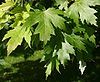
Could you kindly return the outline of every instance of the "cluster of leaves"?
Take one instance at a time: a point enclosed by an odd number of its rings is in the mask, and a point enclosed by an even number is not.
[[[99,5],[100,5],[100,0],[5,0],[0,6],[0,31],[6,30],[3,36],[0,35],[0,49],[6,49],[6,45],[7,47],[7,52],[0,54],[0,65],[6,67],[12,67],[12,64],[17,63],[22,61],[31,60],[35,61],[39,59],[40,59],[40,62],[46,61],[47,62],[44,67],[46,67],[46,78],[51,74],[52,70],[56,69],[60,74],[59,68],[59,66],[61,63],[64,67],[67,63],[67,61],[72,61],[73,63],[73,59],[76,58],[79,62],[79,68],[81,72],[82,75],[84,71],[86,66],[86,61],[87,61],[91,60],[92,54],[91,56],[92,50],[96,45],[94,32],[97,25],[97,17],[94,15],[98,12],[94,9],[94,6]],[[22,54],[18,53],[20,55],[17,59],[17,57],[14,58],[12,57],[15,50],[19,48],[20,47],[22,47],[25,52],[28,48],[29,52],[26,54],[28,55],[25,59]],[[5,57],[3,54],[7,55],[9,57]]]

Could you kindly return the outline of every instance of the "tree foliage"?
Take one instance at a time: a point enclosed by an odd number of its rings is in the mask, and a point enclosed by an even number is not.
[[[56,69],[60,74],[60,66],[61,64],[65,68],[69,61],[73,63],[73,60],[77,60],[81,75],[84,71],[86,67],[86,62],[92,60],[92,50],[97,47],[96,46],[96,42],[95,37],[96,39],[95,33],[98,26],[98,21],[97,23],[98,18],[96,15],[99,11],[95,9],[95,5],[100,5],[100,0],[5,0],[0,6],[0,32],[2,33],[0,36],[0,70],[2,70],[6,68],[11,68],[13,71],[13,73],[18,71],[18,69],[12,66],[14,64],[26,61],[34,61],[38,60],[41,62],[45,62],[44,66],[46,69],[45,71],[46,75],[46,79],[52,72],[52,71]]]

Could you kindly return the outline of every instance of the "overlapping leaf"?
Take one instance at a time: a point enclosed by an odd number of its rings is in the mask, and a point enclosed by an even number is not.
[[[86,21],[88,25],[89,23],[92,24],[96,25],[96,21],[97,17],[94,15],[97,11],[89,6],[93,6],[93,3],[95,5],[100,4],[99,1],[100,3],[100,1],[96,0],[76,0],[70,7],[68,10],[67,12],[66,10],[67,16],[68,16],[73,19],[75,23],[79,24],[79,17],[82,23],[84,23]]]
[[[74,54],[75,56],[75,51],[72,45],[71,45],[66,41],[64,42],[62,42],[62,48],[57,51],[58,50],[54,50],[53,55],[54,56],[50,59],[53,60],[45,67],[47,67],[46,72],[46,77],[48,77],[51,73],[54,68],[54,66],[59,73],[60,73],[59,69],[60,61],[61,63],[61,64],[65,65],[65,61],[70,60],[70,54]],[[59,58],[56,57],[57,55],[58,57]],[[54,59],[54,57],[55,57],[55,58]],[[59,60],[59,61],[58,62],[58,60]]]
[[[67,10],[68,8],[68,2],[69,4],[68,0],[54,0],[56,1],[56,5],[58,5],[60,7],[58,8],[62,10],[63,9]]]
[[[80,50],[82,50],[86,51],[85,43],[83,42],[83,38],[74,34],[70,35],[66,35],[66,40],[76,48]]]
[[[70,55],[68,54],[75,54],[75,50],[74,50],[72,45],[70,45],[67,41],[64,43],[62,43],[62,48],[58,50],[60,51],[57,52],[58,58],[60,61],[62,65],[63,63],[63,66],[66,60],[70,60]]]
[[[1,18],[0,19],[0,30],[4,27],[8,25],[7,22],[11,19],[10,15],[6,15]]]
[[[11,0],[5,0],[5,4],[4,2],[1,6],[0,4],[0,18],[6,13],[8,9],[12,7],[14,4],[15,3]]]
[[[46,75],[46,78],[51,74],[52,70],[52,62],[50,62],[47,66],[46,73],[45,71]]]
[[[41,59],[41,61],[49,60],[47,64],[46,65],[47,68],[45,74],[46,72],[46,78],[49,76],[54,68],[59,72],[59,67],[60,63],[64,65],[64,64],[66,60],[70,60],[70,54],[75,54],[75,50],[78,50],[80,54],[81,53],[82,53],[81,57],[82,61],[79,61],[79,68],[81,72],[82,75],[85,69],[86,65],[86,64],[82,58],[84,58],[85,56],[83,57],[83,52],[85,51],[89,53],[88,51],[88,47],[85,45],[85,41],[91,41],[90,46],[92,42],[94,45],[95,43],[95,37],[91,31],[88,32],[92,34],[88,34],[87,29],[84,29],[85,26],[81,28],[77,26],[76,28],[73,26],[75,34],[74,33],[70,35],[69,35],[65,33],[65,37],[62,36],[64,35],[61,35],[61,37],[60,39],[58,35],[62,34],[63,34],[62,30],[67,29],[64,22],[67,21],[62,17],[65,12],[65,15],[71,19],[73,19],[76,24],[79,24],[79,19],[84,25],[85,21],[87,24],[92,24],[96,25],[96,21],[97,17],[94,15],[97,11],[96,10],[92,8],[92,6],[99,5],[100,5],[100,0],[74,0],[75,2],[69,5],[70,1],[74,1],[72,0],[53,0],[57,2],[53,2],[60,8],[58,9],[52,8],[48,8],[46,11],[43,4],[41,8],[40,7],[41,3],[38,3],[39,5],[39,7],[37,7],[33,8],[32,4],[30,7],[30,3],[34,0],[30,0],[30,1],[31,2],[25,1],[24,2],[23,4],[23,0],[5,0],[5,3],[1,4],[0,7],[0,28],[1,30],[4,26],[4,25],[9,23],[9,26],[12,27],[12,30],[8,31],[6,35],[4,36],[3,40],[8,39],[9,39],[7,45],[7,53],[8,55],[17,48],[18,45],[22,45],[21,44],[24,38],[27,43],[31,48],[30,41],[31,43],[31,38],[32,32],[31,34],[30,28],[34,28],[35,31],[34,32],[33,37],[35,33],[36,34],[39,34],[40,38],[40,40],[44,42],[44,44],[46,44],[46,47],[44,48],[42,44],[39,44],[39,48],[38,46],[36,46],[38,50],[36,52],[34,49],[34,55],[31,55],[27,60],[35,61],[39,59]],[[8,67],[15,63],[18,63],[24,61],[24,58],[22,57],[17,58],[17,59],[14,57],[8,57],[5,59],[8,63]],[[3,64],[1,63],[5,61],[4,60],[0,60],[0,64]],[[12,1],[17,1],[17,4],[13,4],[15,3]],[[79,32],[79,34],[83,33],[85,35],[78,35]],[[11,17],[12,15],[13,19],[11,21],[10,16]],[[42,46],[42,51],[41,49],[40,51],[40,46]],[[54,28],[57,28],[62,29],[60,30],[56,29]],[[36,8],[40,8],[41,10],[36,9]],[[38,38],[36,41],[38,40],[38,44],[39,42],[39,40]],[[63,41],[65,40],[66,38],[66,41],[64,43]],[[47,43],[47,41],[49,41],[47,45],[46,43]],[[17,62],[19,61],[17,60],[23,60],[21,61]],[[6,66],[7,66],[6,62],[5,65]],[[38,1],[35,3],[37,4]],[[54,42],[54,45],[50,45],[53,44]],[[8,10],[12,9],[11,10],[11,11]],[[70,25],[66,25],[67,26],[69,26]],[[62,44],[59,43],[63,42],[62,43]],[[55,36],[50,36],[53,35]],[[24,4],[25,2],[25,6]],[[59,42],[58,40],[59,38]],[[60,50],[59,48],[60,46]],[[11,58],[11,62],[10,60]]]
[[[53,8],[50,8],[44,11],[35,11],[35,12],[30,14],[30,16],[26,21],[26,23],[29,22],[27,23],[29,24],[25,24],[23,25],[28,27],[29,26],[35,25],[37,22],[38,24],[35,30],[35,34],[38,34],[39,32],[40,36],[40,40],[43,41],[44,41],[45,45],[49,39],[50,41],[50,36],[51,34],[54,35],[54,29],[53,24],[56,28],[57,27],[61,29],[64,29],[65,27],[64,20],[65,22],[64,18],[63,18],[57,14],[61,14],[61,11],[58,10]]]
[[[45,71],[46,75],[46,80],[47,78],[51,73],[53,69],[54,70],[55,67],[56,69],[60,74],[59,67],[60,63],[57,59],[53,59],[53,60],[49,62],[50,63],[46,65],[46,73]]]
[[[31,36],[32,34],[30,30],[30,27],[22,26],[21,23],[22,25],[25,21],[25,19],[30,15],[26,12],[22,12],[24,13],[16,13],[15,16],[15,21],[12,25],[11,23],[11,27],[15,28],[14,29],[9,31],[8,32],[4,37],[3,40],[10,38],[7,44],[7,54],[9,55],[12,51],[16,49],[19,44],[20,46],[23,40],[23,38],[24,38],[26,42],[27,42],[30,47],[32,46],[30,46]]]
[[[18,27],[15,28],[15,29],[8,31],[8,33],[4,36],[3,40],[8,39],[6,38],[10,38],[10,39],[7,44],[7,52],[8,56],[13,50],[15,50],[18,45],[22,45],[21,44],[23,40],[24,37],[26,41],[29,45],[30,47],[31,35],[32,35],[29,29],[26,30],[25,28],[21,28],[20,26]]]
[[[100,0],[82,0],[90,6],[100,5]]]
[[[7,13],[10,8],[13,7],[14,3],[12,0],[5,0],[5,3],[2,3],[0,6],[0,31],[3,27],[7,26],[7,25],[6,21],[7,23],[10,18],[10,15],[5,15],[3,14]]]

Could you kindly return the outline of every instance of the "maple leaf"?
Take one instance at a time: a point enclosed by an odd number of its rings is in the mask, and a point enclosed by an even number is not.
[[[4,2],[1,6],[0,4],[0,18],[14,5],[14,2],[11,0],[5,0],[5,4]]]
[[[96,45],[96,38],[95,40],[96,36],[95,35],[91,35],[89,39],[90,41]]]
[[[92,1],[90,0],[88,1],[86,0],[86,1],[85,0],[77,0],[69,8],[68,11],[66,11],[68,17],[70,17],[71,19],[73,19],[76,24],[79,24],[79,17],[82,23],[84,23],[85,20],[87,22],[88,25],[90,23],[90,24],[93,24],[96,25],[96,19],[98,18],[94,14],[97,12],[95,9],[92,8],[90,8],[90,5],[93,5],[93,0]],[[87,2],[90,2],[90,3]],[[95,1],[94,1],[95,2]],[[90,4],[91,3],[91,4]],[[96,3],[95,4],[96,4]]]
[[[64,8],[66,11],[68,8],[68,2],[69,4],[68,0],[54,0],[56,1],[56,5],[58,5],[60,7],[58,8],[62,10]]]
[[[68,54],[75,54],[75,50],[74,50],[72,45],[71,45],[66,41],[64,44],[62,41],[62,48],[58,50],[60,51],[57,52],[58,58],[60,60],[61,64],[63,64],[64,66],[65,60],[70,60],[70,55]]]
[[[8,52],[7,51],[8,55],[14,50],[15,50],[15,48],[19,45],[21,45],[22,40],[23,36],[23,32],[21,32],[21,27],[16,27],[15,29],[8,31],[8,33],[4,36],[3,40],[7,39],[7,38],[11,37],[7,44],[7,50]]]
[[[45,45],[49,39],[50,40],[51,33],[52,35],[56,34],[54,33],[54,29],[53,24],[56,28],[57,27],[61,29],[65,29],[65,23],[64,25],[65,19],[58,15],[59,14],[61,14],[61,11],[53,8],[50,8],[44,11],[40,11],[38,10],[33,13],[30,13],[30,15],[28,19],[26,20],[26,24],[23,25],[27,27],[35,25],[37,22],[38,24],[35,30],[34,34],[38,34],[39,32],[40,36],[40,40],[43,41],[44,41]],[[28,21],[28,25],[27,23]]]
[[[53,56],[51,61],[50,59],[50,61],[46,66],[45,64],[46,70],[45,74],[46,72],[46,80],[47,78],[51,73],[54,69],[56,65],[56,69],[60,74],[59,68],[60,62],[54,57]]]
[[[100,5],[100,0],[84,0],[82,1],[87,2],[87,4],[91,6]]]
[[[21,44],[23,40],[24,37],[26,41],[29,45],[30,47],[31,35],[32,35],[29,29],[26,30],[25,28],[21,28],[20,26],[16,27],[15,29],[8,31],[8,33],[4,36],[3,41],[8,38],[10,38],[10,39],[7,44],[7,52],[8,56],[13,50],[15,50],[18,45],[22,45]]]
[[[57,59],[56,62],[56,69],[60,74],[59,65],[60,67],[60,63]]]
[[[10,15],[6,15],[1,18],[0,19],[0,30],[7,25],[9,25],[7,23],[10,19],[11,18]]]
[[[47,68],[45,74],[46,72],[46,80],[47,78],[51,73],[52,71],[52,62],[51,62],[46,66]]]
[[[80,50],[82,50],[86,51],[86,48],[84,43],[83,42],[83,38],[77,35],[73,34],[71,35],[65,35],[67,41],[76,48]]]
[[[9,18],[10,20],[10,15],[5,15],[5,13],[7,13],[10,8],[13,7],[14,3],[12,0],[5,0],[5,3],[2,3],[0,6],[0,30],[4,27],[8,25],[6,22],[8,22]]]

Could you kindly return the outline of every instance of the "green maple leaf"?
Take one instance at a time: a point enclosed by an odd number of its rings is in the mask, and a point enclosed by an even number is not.
[[[25,30],[24,30],[23,34],[24,32],[23,37],[28,44],[30,48],[31,47],[30,42],[31,42],[31,38],[32,34],[30,30],[30,27],[29,27]],[[23,31],[23,30],[22,29],[22,31]]]
[[[46,80],[47,78],[51,73],[52,71],[52,62],[51,62],[46,66],[47,68],[45,74],[46,72]]]
[[[56,62],[56,69],[60,74],[59,65],[60,67],[60,63],[57,59]]]
[[[68,2],[69,4],[68,0],[54,0],[56,1],[56,5],[58,5],[60,7],[58,8],[62,10],[64,8],[66,11],[68,8]]]
[[[4,36],[3,40],[8,39],[6,38],[10,38],[10,39],[7,44],[7,52],[8,56],[13,50],[15,50],[18,45],[22,45],[21,44],[23,40],[24,37],[26,41],[29,45],[30,47],[31,35],[32,35],[29,29],[26,30],[25,28],[21,28],[20,26],[16,27],[15,29],[8,31],[8,33]]]
[[[60,51],[57,52],[58,58],[60,61],[62,65],[63,63],[63,66],[66,60],[70,60],[70,55],[68,54],[75,54],[75,50],[74,50],[72,45],[70,45],[67,41],[64,43],[62,43],[62,48],[58,50]]]
[[[29,15],[27,12],[22,12],[24,13],[16,13],[15,16],[15,22],[13,24],[9,25],[15,29],[8,31],[8,33],[4,36],[3,40],[8,39],[6,38],[10,38],[7,44],[7,54],[9,55],[12,51],[16,49],[19,44],[20,46],[23,40],[23,37],[28,44],[30,48],[31,47],[30,44],[31,40],[31,36],[32,34],[30,30],[30,27],[29,27],[24,26],[20,25],[25,23],[25,19],[27,19]]]
[[[52,35],[56,34],[54,33],[54,29],[53,24],[56,28],[57,27],[61,29],[65,29],[65,23],[64,25],[65,19],[58,15],[59,14],[63,13],[59,10],[52,8],[50,8],[44,11],[40,11],[38,10],[32,13],[30,13],[30,15],[28,19],[26,20],[26,24],[23,25],[27,27],[35,25],[37,22],[38,24],[35,30],[35,32],[34,34],[40,34],[40,40],[43,41],[44,41],[45,45],[49,39],[50,40],[51,33]],[[27,23],[28,21],[28,25]]]
[[[79,22],[79,17],[81,21],[83,24],[85,20],[89,25],[89,23],[92,24],[96,25],[96,21],[97,17],[94,15],[97,11],[94,9],[89,7],[93,5],[94,2],[96,6],[97,2],[96,1],[98,0],[94,1],[96,0],[87,0],[89,1],[85,0],[77,0],[69,7],[68,11],[66,11],[68,17],[69,17],[74,20],[74,21],[77,25]],[[99,0],[99,2],[100,2],[100,1]]]
[[[100,5],[100,0],[82,0],[88,3],[87,4],[91,6]]]
[[[11,0],[5,0],[5,4],[4,2],[1,6],[0,4],[0,18],[14,5],[14,2]]]
[[[96,45],[96,39],[95,41],[96,36],[95,35],[91,35],[89,39],[90,41]]]
[[[66,40],[72,45],[76,48],[80,50],[82,50],[86,51],[85,43],[83,43],[83,38],[77,35],[73,34],[71,35],[66,35]]]
[[[7,22],[11,19],[10,15],[6,15],[1,18],[0,19],[0,30],[7,25],[8,25]]]
[[[0,6],[0,30],[4,27],[8,25],[6,22],[8,22],[10,18],[10,15],[5,15],[5,13],[7,13],[10,8],[13,7],[14,3],[12,0],[5,0],[5,3],[2,3]]]
[[[54,57],[53,56],[49,63],[45,66],[46,68],[46,73],[45,71],[46,75],[46,80],[47,78],[51,73],[54,69],[55,67],[56,69],[60,74],[59,68],[60,62]]]
[[[56,69],[60,74],[60,72],[59,67],[60,63],[58,59],[57,58],[57,51],[55,49],[52,54],[52,58],[51,56],[50,61],[46,66],[45,64],[46,70],[45,74],[46,72],[46,80],[47,78],[51,73],[53,69],[54,70],[55,67]],[[50,54],[49,53],[49,55],[50,55]],[[45,60],[45,59],[44,58],[44,60]]]

